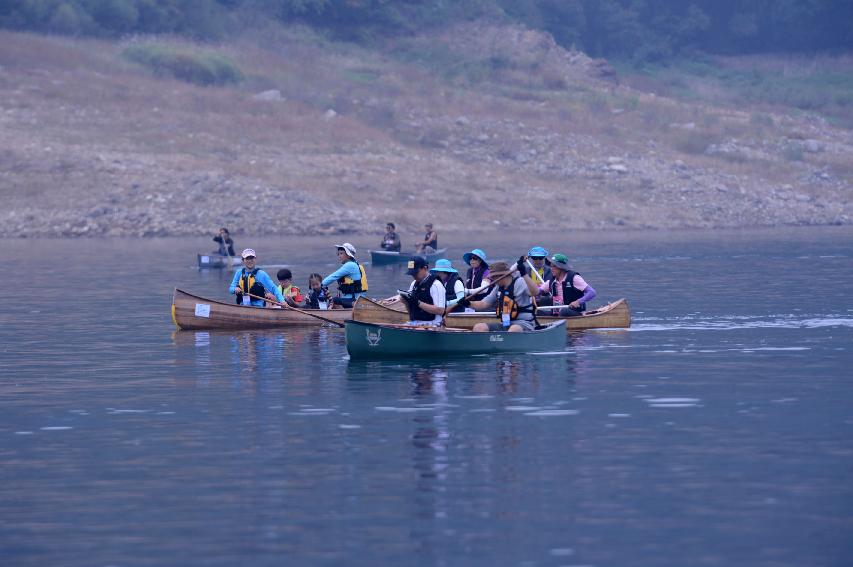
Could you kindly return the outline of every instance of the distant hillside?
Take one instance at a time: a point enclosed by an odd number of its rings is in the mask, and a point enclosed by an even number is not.
[[[853,153],[848,84],[832,77],[853,75],[850,57],[820,58],[787,63],[782,59],[704,59],[703,67],[630,72],[559,46],[549,34],[519,26],[475,21],[397,39],[372,48],[327,39],[310,28],[266,26],[217,45],[159,38],[119,41],[61,38],[0,31],[0,196],[0,233],[4,236],[136,235],[194,235],[224,224],[244,233],[298,234],[376,231],[389,219],[409,228],[430,220],[445,229],[549,226],[554,229],[709,227],[797,224],[849,224],[853,218]],[[832,100],[815,100],[808,111],[793,98],[775,97],[779,89],[796,87],[802,96],[814,96],[811,80],[830,89]],[[754,75],[777,87],[751,92],[740,84],[739,73]]]

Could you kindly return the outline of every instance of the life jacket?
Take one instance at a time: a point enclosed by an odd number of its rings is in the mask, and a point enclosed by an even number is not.
[[[284,297],[292,299],[295,303],[301,303],[304,298],[301,293],[300,289],[297,286],[291,285],[285,288],[280,284],[278,287]]]
[[[549,283],[549,289],[552,296],[556,298],[557,294],[557,286],[562,285],[563,303],[565,305],[569,305],[570,303],[579,299],[584,295],[583,291],[576,289],[573,285],[573,281],[574,275],[580,275],[576,272],[570,270],[566,272],[566,277],[562,283],[559,282],[553,277]],[[581,310],[585,310],[585,304],[581,304]]]
[[[481,266],[475,273],[474,268],[469,268],[467,271],[465,284],[467,289],[475,289],[481,286],[484,275],[488,267],[481,264]],[[488,292],[484,291],[470,298],[473,301],[477,301],[482,299],[486,296]]]
[[[344,295],[354,295],[354,294],[368,291],[368,287],[366,273],[363,266],[354,260],[349,261],[355,262],[359,269],[361,277],[361,280],[354,280],[348,276],[341,277],[337,280],[339,292]]]
[[[425,246],[430,246],[436,250],[438,250],[438,247],[437,234],[433,239],[426,242]],[[430,236],[430,234],[436,234],[432,231],[425,234],[424,238],[425,242]]]
[[[256,281],[256,276],[260,268],[255,268],[248,273],[244,267],[243,269],[238,284],[237,303],[241,305],[242,301],[241,294],[248,293],[260,297],[264,297],[266,292],[265,287],[260,283]]]
[[[506,290],[498,288],[497,293],[497,306],[496,315],[501,320],[504,313],[508,313],[510,320],[516,320],[520,313],[529,313],[533,314],[533,319],[535,322],[535,312],[534,305],[519,306],[514,296],[514,292],[515,282],[520,278],[516,277],[512,281]]]
[[[541,270],[537,269],[537,273],[542,277],[541,282],[547,282],[553,278],[553,275],[549,266],[544,265]],[[531,276],[534,280],[535,283],[539,283],[535,277]]]
[[[435,315],[427,312],[417,306],[418,300],[431,305],[435,305],[430,292],[431,288],[436,279],[436,275],[429,275],[420,282],[415,284],[411,292],[412,298],[408,305],[410,320],[415,321],[434,321]]]
[[[381,246],[384,250],[391,251],[400,251],[401,246],[397,238],[396,232],[392,232],[391,234],[386,234],[382,242]]]
[[[323,287],[318,291],[313,290],[315,289],[310,289],[307,296],[308,304],[309,307],[315,309],[320,309],[320,302],[329,302],[329,292],[327,287]]]
[[[454,273],[450,273],[447,281],[444,285],[446,294],[446,301],[456,300],[456,293],[454,289],[455,283],[460,280],[458,274]]]

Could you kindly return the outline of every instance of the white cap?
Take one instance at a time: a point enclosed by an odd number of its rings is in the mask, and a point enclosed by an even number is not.
[[[257,256],[257,255],[253,249],[249,248],[242,250],[241,257],[244,259],[251,256],[253,257]]]
[[[349,256],[354,259],[356,258],[356,248],[350,243],[346,242],[342,244],[336,244],[335,247],[343,249],[347,254]]]

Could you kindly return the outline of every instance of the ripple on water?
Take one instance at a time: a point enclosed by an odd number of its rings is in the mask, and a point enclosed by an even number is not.
[[[546,417],[577,415],[580,412],[577,410],[555,409],[541,409],[541,410],[524,413],[525,416]]]

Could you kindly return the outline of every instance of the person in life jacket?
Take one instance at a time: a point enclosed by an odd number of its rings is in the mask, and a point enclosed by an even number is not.
[[[466,294],[471,294],[475,290],[485,285],[490,284],[490,268],[487,262],[486,254],[483,250],[475,248],[471,251],[464,254],[462,259],[470,266],[467,271],[464,282]],[[487,291],[482,291],[469,298],[473,301],[477,301],[482,299],[487,295]]]
[[[351,243],[336,244],[338,258],[342,265],[334,272],[324,278],[321,282],[323,286],[327,286],[334,282],[338,283],[339,296],[332,299],[332,308],[351,308],[357,298],[365,294],[368,289],[367,278],[364,268],[356,261],[356,249]]]
[[[278,288],[287,304],[297,308],[302,305],[305,299],[302,294],[299,288],[293,285],[292,280],[292,272],[288,269],[284,268],[277,271]]]
[[[408,262],[407,274],[414,278],[407,291],[399,291],[397,301],[403,300],[409,309],[409,325],[441,325],[446,309],[446,289],[436,275],[430,274],[429,265],[423,257],[416,256]]]
[[[549,259],[553,275],[551,280],[539,286],[539,290],[548,292],[553,299],[554,308],[550,314],[568,317],[581,315],[586,309],[586,303],[596,297],[596,290],[584,280],[579,273],[573,271],[569,265],[567,256],[563,254],[555,254]]]
[[[242,251],[241,255],[244,266],[236,271],[229,288],[229,293],[236,294],[237,304],[261,307],[265,306],[265,300],[251,297],[247,294],[284,303],[284,298],[278,288],[267,273],[255,267],[256,255],[255,250],[247,248]]]
[[[464,284],[458,274],[457,270],[453,268],[450,260],[446,259],[440,259],[435,262],[435,267],[429,270],[430,274],[434,275],[442,284],[445,290],[445,298],[448,311],[456,310],[460,311],[464,308],[457,306],[458,301],[464,298],[466,293]]]
[[[502,262],[495,262],[490,266],[492,282],[494,286],[483,300],[475,301],[464,299],[458,303],[464,307],[470,306],[477,310],[485,310],[494,308],[499,321],[491,324],[478,323],[474,326],[473,331],[502,330],[513,332],[531,331],[537,327],[533,299],[540,293],[530,276],[526,264],[526,258],[522,256],[513,268]]]
[[[430,253],[435,252],[438,248],[437,232],[433,228],[432,223],[428,223],[424,226],[426,233],[422,242],[418,244],[416,251],[420,253]]]
[[[328,309],[331,298],[328,288],[322,285],[322,275],[315,273],[309,275],[308,284],[308,293],[305,302],[305,307],[313,309]]]
[[[389,222],[386,226],[386,231],[380,245],[382,250],[399,252],[401,249],[401,241],[398,235],[395,231],[395,223]]]

